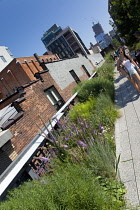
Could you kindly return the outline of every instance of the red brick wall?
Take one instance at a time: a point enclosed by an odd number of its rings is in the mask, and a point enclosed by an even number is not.
[[[49,73],[49,72],[43,74],[43,78],[45,82],[41,83],[43,82],[40,81],[26,88],[25,89],[26,93],[25,96],[26,100],[20,104],[24,112],[24,114],[22,118],[18,120],[15,124],[10,127],[11,132],[14,134],[19,134],[12,138],[12,143],[15,147],[15,151],[19,154],[35,136],[39,133],[40,129],[44,127],[44,126],[43,122],[48,123],[52,116],[57,112],[55,108],[51,103],[46,96],[44,92],[44,90],[52,86],[53,85],[57,90],[64,100],[66,102],[72,95],[72,90],[73,88],[76,84],[76,82],[71,83],[68,87],[63,90],[62,91],[51,77]],[[82,80],[87,79],[87,75],[83,73],[83,75],[80,79]],[[40,116],[42,118],[42,122],[40,118]]]
[[[15,59],[1,72],[0,73],[0,78],[3,78],[3,83],[1,81],[0,84],[0,89],[5,99],[5,95],[9,92],[12,94],[14,93],[13,90],[13,88],[21,86],[23,84],[27,83],[31,81],[29,77],[26,74],[19,64],[16,63],[16,59]],[[11,72],[7,73],[8,70],[11,70]],[[6,85],[6,89],[5,87]],[[4,86],[3,84],[4,83]]]
[[[35,73],[43,70],[35,58],[36,57],[23,57],[21,58],[16,58],[1,72],[0,73],[0,78],[3,78],[2,83],[0,80],[0,91],[1,89],[0,99],[5,98],[8,92],[12,94],[13,92],[13,88],[18,87],[36,79],[34,76]],[[45,55],[43,56],[39,56],[39,58],[42,62],[42,58],[45,62],[53,60],[58,60],[58,59],[57,55]],[[7,73],[8,70],[11,70],[11,72]],[[5,87],[6,85],[6,89]]]

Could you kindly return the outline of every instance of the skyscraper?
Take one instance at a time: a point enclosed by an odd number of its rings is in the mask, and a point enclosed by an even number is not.
[[[104,33],[104,31],[100,23],[99,22],[96,24],[95,25],[93,21],[93,26],[92,27],[93,31],[95,34],[95,36],[98,36],[99,34]]]
[[[89,52],[88,50],[77,33],[71,28],[69,26],[62,30],[63,29],[59,26],[55,24],[51,27],[51,28],[44,33],[42,38],[41,39],[45,46],[47,50],[52,51],[53,54],[57,54],[61,59],[73,57],[78,53],[80,53],[86,56]]]
[[[98,44],[99,42],[99,44],[101,48],[101,49],[105,49],[107,47],[111,44],[111,39],[109,35],[104,33],[104,31],[100,23],[99,22],[96,24],[95,25],[93,21],[93,25],[92,27],[93,31],[95,34],[94,36],[97,42]]]

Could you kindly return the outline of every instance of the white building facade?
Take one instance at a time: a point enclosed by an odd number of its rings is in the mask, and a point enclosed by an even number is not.
[[[4,46],[0,46],[0,72],[12,61],[14,57],[12,53],[10,52],[9,48]]]

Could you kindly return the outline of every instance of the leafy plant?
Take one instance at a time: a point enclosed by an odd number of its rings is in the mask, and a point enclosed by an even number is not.
[[[96,101],[95,109],[95,113],[98,117],[97,122],[99,122],[103,125],[110,126],[110,127],[114,126],[114,123],[119,115],[119,111],[118,110],[114,105],[114,104],[108,95],[104,94],[100,94]]]
[[[31,210],[37,209],[38,210],[51,210],[64,209],[69,210],[73,209],[88,210],[99,210],[97,209],[106,210],[112,209],[114,210],[118,210],[125,205],[121,196],[115,197],[119,194],[115,192],[114,183],[107,179],[104,181],[94,177],[91,170],[81,165],[73,164],[68,164],[61,167],[56,167],[55,174],[55,176],[44,176],[39,182],[37,181],[27,182],[22,186],[10,192],[10,196],[6,202],[0,204],[0,208],[3,210],[12,210],[10,209],[26,210],[30,209]]]
[[[96,97],[101,93],[105,93],[110,96],[113,101],[114,99],[114,84],[110,81],[106,79],[103,77],[98,77],[100,78],[95,78],[88,81],[84,82],[79,92],[78,93],[78,98],[80,102],[84,102],[89,99],[88,98],[92,97]]]
[[[114,82],[114,61],[113,63],[109,62],[111,63],[107,63],[103,64],[99,69],[98,67],[98,75],[99,77],[103,77],[108,80]]]
[[[94,113],[96,101],[96,99],[92,97],[93,98],[89,98],[85,103],[78,103],[73,107],[74,108],[70,110],[69,115],[72,120],[76,122],[78,118],[78,117],[82,116],[87,119],[91,117],[90,116]]]
[[[136,44],[135,48],[136,50],[140,49],[140,42]]]

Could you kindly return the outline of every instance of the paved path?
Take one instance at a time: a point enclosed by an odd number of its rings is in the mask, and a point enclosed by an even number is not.
[[[120,108],[121,113],[121,117],[117,120],[116,125],[115,133],[116,141],[116,149],[117,157],[121,155],[119,166],[119,172],[121,181],[125,184],[127,192],[126,194],[126,198],[131,205],[136,206],[140,205],[140,97],[129,81],[125,78],[121,77],[117,71],[116,70],[115,81],[116,103]]]

